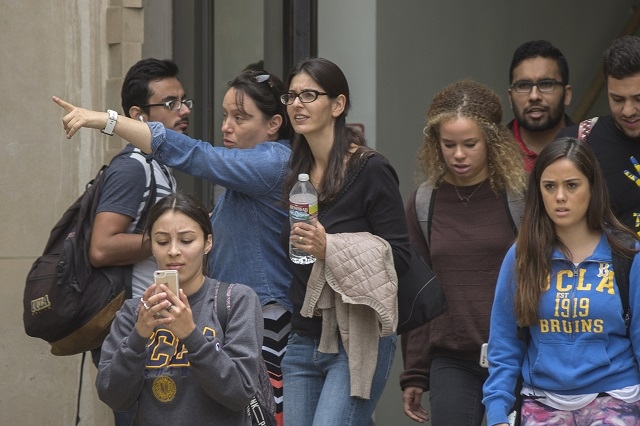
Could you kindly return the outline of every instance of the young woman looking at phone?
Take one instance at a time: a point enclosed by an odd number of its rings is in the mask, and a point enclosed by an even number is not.
[[[214,310],[219,282],[204,275],[207,256],[214,242],[207,210],[193,196],[177,193],[164,198],[151,209],[145,235],[151,242],[152,250],[160,269],[178,269],[180,288],[177,295],[172,294],[163,283],[156,294],[156,284],[151,285],[139,300],[129,299],[115,317],[110,333],[103,344],[97,380],[98,397],[115,410],[123,410],[138,402],[137,420],[139,425],[168,424],[203,424],[250,425],[251,421],[245,409],[257,390],[261,359],[262,317],[259,299],[251,287],[232,283],[228,289],[230,301],[226,330],[222,329]]]

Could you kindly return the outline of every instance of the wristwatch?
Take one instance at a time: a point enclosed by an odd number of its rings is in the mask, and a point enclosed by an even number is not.
[[[107,123],[104,129],[101,130],[101,132],[110,136],[113,136],[113,131],[116,124],[118,118],[118,114],[116,111],[108,109],[107,112],[109,116]]]

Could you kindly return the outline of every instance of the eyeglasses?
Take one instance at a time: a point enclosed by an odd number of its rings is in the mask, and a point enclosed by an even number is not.
[[[518,93],[529,93],[532,91],[533,87],[537,87],[538,91],[542,93],[548,93],[553,92],[558,85],[565,85],[561,82],[553,79],[544,79],[537,82],[533,82],[528,80],[522,80],[514,82],[511,86],[514,91]]]
[[[299,93],[290,92],[282,95],[280,97],[281,102],[286,105],[290,105],[293,104],[296,98],[299,98],[302,103],[309,103],[313,102],[321,95],[329,95],[326,93],[315,90],[308,89],[310,90],[304,90]]]
[[[188,100],[179,100],[176,99],[160,103],[141,105],[141,107],[164,106],[168,108],[169,110],[176,111],[181,109],[182,105],[185,105],[187,108],[192,109],[194,104],[194,101],[190,99]]]

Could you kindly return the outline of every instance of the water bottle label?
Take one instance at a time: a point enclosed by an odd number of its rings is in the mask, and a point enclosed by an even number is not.
[[[318,204],[297,203],[289,202],[289,210],[291,219],[298,221],[307,221],[312,219],[317,216]]]

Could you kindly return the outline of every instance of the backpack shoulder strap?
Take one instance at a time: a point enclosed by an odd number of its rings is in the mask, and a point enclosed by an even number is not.
[[[77,277],[88,277],[93,269],[89,257],[89,249],[96,211],[100,200],[100,196],[105,178],[105,172],[108,166],[104,164],[94,178],[85,186],[85,191],[71,207],[66,211],[69,212],[77,204],[77,209],[72,219],[75,224],[75,243],[67,246],[69,250],[73,250],[67,258],[69,270],[74,271],[76,277],[71,284],[79,292],[76,281]],[[43,254],[50,253],[59,237],[55,237],[52,230],[52,234]],[[61,221],[65,220],[66,212]]]
[[[418,188],[416,192],[415,204],[416,210],[416,215],[419,222],[428,247],[430,242],[430,234],[433,211],[433,207],[435,196],[437,190],[427,182],[423,182]]]
[[[592,118],[583,120],[579,123],[578,134],[578,140],[582,141],[582,142],[586,141],[591,131],[595,125],[598,120],[598,117],[594,117]]]
[[[117,157],[129,155],[137,153],[144,157],[149,168],[149,178],[148,182],[149,191],[149,195],[142,210],[133,233],[136,234],[142,234],[144,231],[150,209],[155,204],[157,196],[156,180],[153,162],[153,154],[145,154],[138,150],[130,150],[124,149],[111,159],[109,166]],[[103,166],[105,169],[107,166]]]
[[[430,233],[434,206],[435,196],[437,190],[426,182],[420,185],[416,191],[415,204],[417,218],[420,224],[428,246],[430,242]],[[507,189],[505,199],[509,213],[509,217],[514,233],[517,233],[524,210],[524,195],[516,193]]]
[[[221,281],[219,281],[217,287],[215,291],[215,298],[216,314],[221,325],[223,332],[226,331],[227,319],[228,315],[227,308],[227,303],[230,302],[230,296],[228,292],[229,283]],[[220,297],[221,293],[225,297]]]
[[[628,257],[612,253],[612,258],[613,268],[620,294],[621,301],[623,308],[623,316],[625,323],[627,332],[627,336],[629,336],[629,330],[631,313],[630,309],[629,292],[629,286],[630,284],[629,277],[631,266],[633,259]]]
[[[524,209],[524,194],[519,194],[512,191],[508,189],[506,192],[506,201],[509,214],[510,223],[515,234],[517,235],[521,220],[523,215]]]
[[[149,195],[146,202],[136,226],[134,233],[139,234],[143,233],[151,207],[155,204],[157,196],[157,191],[156,184],[155,173],[153,165],[153,159],[152,155],[146,156],[146,160],[150,170],[149,191]]]
[[[142,234],[144,231],[150,210],[155,203],[157,195],[155,174],[153,164],[153,158],[152,154],[145,155],[143,154],[149,167],[149,194],[133,232],[135,234]],[[129,300],[132,296],[132,269],[128,268],[125,272],[125,298]],[[109,166],[113,162],[116,157],[132,154],[132,151],[123,150],[110,160]],[[101,186],[103,179],[104,171],[108,166],[105,165],[101,170],[102,174],[100,174],[100,187],[96,189],[101,191]],[[100,198],[98,194],[95,206],[92,207],[92,218],[95,217],[95,212]]]
[[[252,420],[252,424],[270,426],[276,426],[275,413],[276,410],[272,387],[266,367],[265,363],[262,359],[259,374],[259,386],[256,395],[254,395],[246,409],[248,414]],[[230,306],[230,295],[228,290],[231,284],[219,280],[215,292],[215,312],[221,325],[223,332],[226,332],[228,312],[228,306]]]
[[[90,236],[93,226],[93,222],[100,199],[100,195],[105,178],[106,173],[105,172],[108,167],[107,165],[103,165],[93,179],[86,184],[85,189],[85,193],[80,197],[82,198],[81,205],[81,213],[83,217],[87,217],[89,219],[88,223],[90,226],[85,229],[80,227],[79,231],[84,233],[87,240],[85,241],[90,241]]]

